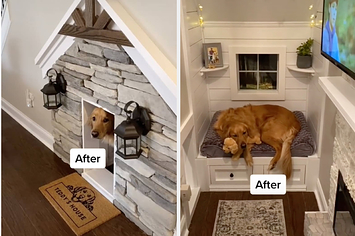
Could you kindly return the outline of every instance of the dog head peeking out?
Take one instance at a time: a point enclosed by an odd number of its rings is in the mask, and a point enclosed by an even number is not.
[[[114,119],[113,115],[107,112],[101,108],[95,108],[92,112],[88,120],[88,123],[91,128],[91,135],[93,138],[102,139],[108,139],[113,141],[114,120]]]

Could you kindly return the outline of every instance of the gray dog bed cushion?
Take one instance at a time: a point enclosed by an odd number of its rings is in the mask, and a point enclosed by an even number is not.
[[[312,155],[315,151],[316,145],[313,139],[305,118],[303,113],[299,111],[294,111],[294,113],[301,125],[301,129],[293,141],[291,147],[291,153],[293,157],[306,157]],[[217,119],[221,111],[217,111],[214,115],[211,122],[200,149],[201,155],[205,156],[209,158],[218,157],[231,157],[231,154],[226,154],[223,150],[223,141],[214,129],[213,126]],[[273,147],[265,143],[258,145],[255,144],[251,151],[252,157],[272,157],[275,155],[275,151]]]

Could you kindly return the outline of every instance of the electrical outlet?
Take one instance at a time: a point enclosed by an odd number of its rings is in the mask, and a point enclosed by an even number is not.
[[[26,101],[27,107],[32,108],[34,107],[34,96],[27,88],[26,93]]]

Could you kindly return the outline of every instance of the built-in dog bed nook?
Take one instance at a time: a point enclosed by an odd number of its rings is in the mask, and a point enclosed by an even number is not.
[[[255,144],[251,151],[253,158],[253,167],[248,167],[242,157],[237,161],[232,160],[230,153],[226,154],[223,150],[223,141],[216,132],[213,127],[221,111],[217,111],[213,116],[210,123],[206,134],[200,147],[200,153],[197,159],[197,164],[199,179],[202,184],[201,188],[205,191],[240,191],[244,190],[249,191],[250,185],[250,174],[282,174],[282,170],[276,165],[275,169],[268,171],[269,162],[275,154],[275,150],[269,145],[265,143],[258,145]],[[292,143],[291,148],[293,166],[292,175],[287,181],[287,191],[304,191],[312,189],[315,185],[315,178],[314,174],[318,167],[319,160],[315,154],[316,147],[316,143],[312,136],[304,114],[300,111],[293,111],[301,125],[301,129]]]
[[[303,157],[307,157],[313,154],[316,148],[316,144],[312,136],[303,113],[299,111],[293,111],[294,114],[298,120],[301,125],[301,129],[293,141],[291,148],[291,152],[292,156]],[[205,156],[209,158],[224,157],[231,157],[232,155],[223,151],[223,141],[214,129],[213,126],[217,120],[218,116],[223,111],[217,111],[214,115],[208,129],[203,142],[200,149],[201,155]],[[272,146],[265,143],[258,145],[255,144],[251,151],[252,157],[272,157],[275,155],[275,151]]]

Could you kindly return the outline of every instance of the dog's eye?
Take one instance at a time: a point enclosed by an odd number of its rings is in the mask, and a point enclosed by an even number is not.
[[[243,134],[244,136],[246,133],[246,131],[244,131]]]
[[[92,120],[95,121],[97,119],[94,117],[92,117]]]
[[[239,136],[235,134],[234,136],[233,134],[233,137],[237,137]]]
[[[103,121],[105,123],[106,123],[110,120],[108,118],[104,118]]]

